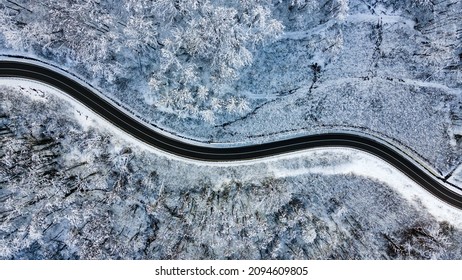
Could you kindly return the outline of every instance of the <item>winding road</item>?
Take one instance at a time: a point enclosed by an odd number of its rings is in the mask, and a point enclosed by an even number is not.
[[[386,161],[398,169],[426,190],[443,201],[457,208],[462,209],[462,195],[450,190],[443,180],[433,175],[415,160],[401,152],[391,145],[380,139],[369,136],[364,136],[351,133],[328,133],[304,136],[261,144],[236,147],[218,147],[202,145],[197,145],[179,140],[158,132],[148,125],[138,120],[78,81],[47,66],[42,66],[32,62],[12,60],[2,60],[0,64],[0,77],[24,78],[34,80],[48,84],[66,93],[114,125],[143,142],[156,148],[175,155],[201,161],[227,162],[248,160],[314,148],[325,147],[345,147],[357,149],[374,155]]]

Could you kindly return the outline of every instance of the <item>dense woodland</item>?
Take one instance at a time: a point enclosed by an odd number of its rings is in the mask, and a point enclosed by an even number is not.
[[[168,0],[156,1],[35,1],[6,1],[0,6],[1,14],[2,33],[8,47],[19,50],[29,50],[41,47],[41,54],[56,60],[66,60],[83,66],[93,78],[103,79],[109,83],[116,83],[121,79],[141,79],[141,83],[149,86],[149,92],[145,95],[146,102],[153,103],[180,116],[199,118],[212,122],[215,113],[223,109],[230,113],[242,113],[248,109],[247,101],[239,96],[226,96],[222,87],[226,85],[226,81],[235,79],[240,69],[252,62],[252,50],[279,35],[283,29],[282,24],[273,18],[271,1],[213,1],[191,0],[172,1]]]
[[[266,141],[327,128],[356,129],[389,138],[412,149],[445,176],[461,162],[462,109],[461,0],[350,1],[342,0],[212,0],[126,0],[122,1],[102,0],[0,0],[0,53],[30,56],[49,62],[81,77],[124,106],[138,112],[147,120],[176,133],[202,140],[219,142]],[[313,166],[328,167],[351,160],[327,155],[233,167],[202,166],[179,161],[147,151],[111,132],[93,125],[82,126],[76,119],[88,120],[80,111],[50,93],[25,87],[0,87],[0,259],[439,259],[461,259],[461,231],[450,222],[434,218],[417,199],[407,200],[383,183],[359,176],[307,174],[277,177],[271,171],[282,166],[288,170]]]

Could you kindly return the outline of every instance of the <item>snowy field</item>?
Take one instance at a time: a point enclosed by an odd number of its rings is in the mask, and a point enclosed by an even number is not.
[[[396,259],[461,258],[461,213],[430,195],[389,165],[369,155],[352,150],[338,149],[320,149],[241,165],[221,166],[187,162],[155,151],[125,136],[96,116],[73,103],[62,99],[62,94],[35,83],[14,81],[0,89],[0,139],[2,143],[0,167],[1,198],[0,252],[1,258],[116,259],[228,259],[252,258],[275,259]]]

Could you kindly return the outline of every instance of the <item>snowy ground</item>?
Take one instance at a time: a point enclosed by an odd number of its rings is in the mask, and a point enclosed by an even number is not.
[[[273,68],[269,75],[261,75],[257,72],[251,85],[259,88],[261,92],[267,91],[267,85],[281,80],[291,84],[271,92],[294,90],[282,97],[277,97],[244,119],[217,126],[218,132],[211,131],[211,137],[216,140],[233,142],[248,139],[252,141],[261,141],[305,133],[312,133],[329,129],[355,129],[369,133],[381,135],[407,147],[423,157],[444,175],[451,172],[460,162],[462,153],[456,117],[460,113],[461,81],[461,70],[444,70],[416,54],[422,51],[421,41],[427,40],[431,36],[415,29],[414,15],[404,11],[377,10],[377,4],[374,14],[363,10],[364,4],[350,5],[350,13],[342,24],[336,26],[343,39],[342,47],[331,57],[325,57],[321,68],[314,83],[311,66],[317,59],[300,55],[310,41],[310,37],[290,36],[266,48],[260,57],[266,63],[276,49],[282,58],[270,62]],[[254,65],[257,71],[262,68],[257,59]],[[272,72],[280,73],[281,77]],[[449,48],[446,54],[451,54]]]
[[[2,87],[0,98],[0,139],[2,143],[0,166],[1,198],[0,251],[2,258],[95,258],[99,259],[116,258],[133,259],[166,258],[223,259],[255,258],[308,259],[461,258],[460,212],[438,201],[390,166],[371,156],[351,150],[316,150],[243,165],[217,166],[182,161],[156,152],[126,138],[94,115],[60,98],[61,94],[31,83],[22,83],[13,87]]]

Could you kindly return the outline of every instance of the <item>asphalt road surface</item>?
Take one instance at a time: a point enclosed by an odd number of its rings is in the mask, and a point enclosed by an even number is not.
[[[261,144],[227,148],[202,145],[196,145],[176,139],[155,131],[147,124],[142,123],[102,98],[88,87],[81,84],[75,80],[46,67],[27,62],[9,61],[0,61],[0,77],[7,77],[24,78],[43,82],[61,90],[80,102],[96,113],[122,130],[143,142],[156,148],[175,155],[201,161],[223,162],[248,160],[314,148],[325,147],[347,147],[363,151],[374,155],[386,161],[401,171],[429,192],[443,201],[462,210],[462,196],[448,188],[441,179],[432,175],[422,166],[415,161],[399,152],[392,146],[372,137],[368,137],[349,133],[330,133],[310,135]]]

